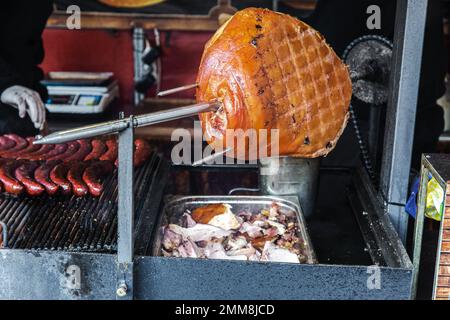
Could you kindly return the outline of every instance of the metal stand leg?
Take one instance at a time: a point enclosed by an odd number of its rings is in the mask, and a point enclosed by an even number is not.
[[[412,295],[411,299],[415,299],[417,291],[420,262],[422,244],[424,223],[425,217],[425,203],[427,187],[428,177],[428,171],[426,167],[422,165],[420,177],[420,182],[419,191],[417,197],[418,200],[417,207],[416,219],[414,228],[413,259],[413,274]]]
[[[428,0],[398,0],[397,5],[392,72],[390,82],[390,95],[388,101],[384,148],[381,171],[381,182],[380,187],[385,203],[386,212],[390,215],[391,220],[401,239],[405,244],[407,233],[408,216],[404,209],[407,197],[414,132],[422,55]]]
[[[118,172],[118,252],[117,256],[118,270],[117,288],[116,295],[117,299],[124,299],[126,300],[133,299],[133,265],[134,243],[133,235],[134,217],[134,181],[133,177],[134,139],[133,116],[132,115],[129,119],[127,128],[119,133],[118,143],[118,157],[119,161]]]

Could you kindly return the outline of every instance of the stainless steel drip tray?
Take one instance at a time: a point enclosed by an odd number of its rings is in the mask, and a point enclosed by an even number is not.
[[[296,235],[302,240],[303,248],[302,254],[306,257],[306,264],[312,264],[317,262],[312,243],[308,234],[306,223],[300,206],[297,197],[293,196],[285,197],[263,196],[172,196],[166,204],[160,217],[159,222],[155,231],[155,237],[153,243],[152,255],[157,256],[161,256],[162,226],[171,223],[178,223],[184,213],[206,205],[223,203],[231,205],[233,212],[236,213],[244,211],[254,214],[261,212],[262,209],[269,209],[274,202],[278,207],[281,213],[293,212],[297,219],[298,230]]]
[[[273,201],[279,201],[289,206],[299,206],[296,197],[275,197],[219,196],[190,196],[170,198],[167,202],[154,231],[153,256],[138,257],[135,262],[137,275],[136,288],[136,299],[170,299],[179,300],[216,299],[227,300],[242,299],[246,300],[311,299],[411,299],[412,269],[409,263],[395,266],[380,266],[325,264],[318,263],[306,264],[218,260],[187,258],[163,257],[158,254],[160,226],[165,223],[176,221],[186,208],[191,208],[214,202],[230,203],[233,207],[242,206],[268,205]],[[305,228],[308,241],[307,227],[300,213],[299,218]],[[170,216],[169,212],[173,212],[173,217]]]

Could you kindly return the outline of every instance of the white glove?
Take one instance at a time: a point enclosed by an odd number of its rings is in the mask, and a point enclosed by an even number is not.
[[[15,85],[4,90],[0,96],[0,100],[2,103],[10,105],[18,109],[20,118],[24,118],[27,112],[31,120],[34,124],[35,128],[42,129],[44,125],[46,115],[45,110],[45,106],[41,99],[39,94],[35,91],[25,87],[17,85]]]

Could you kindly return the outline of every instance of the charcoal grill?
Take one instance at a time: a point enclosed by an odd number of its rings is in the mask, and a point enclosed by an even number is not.
[[[104,191],[99,198],[90,197],[62,196],[53,197],[49,196],[33,197],[22,196],[16,197],[5,194],[0,195],[0,220],[5,227],[6,232],[4,239],[6,243],[3,247],[15,249],[52,250],[116,253],[117,249],[117,171],[104,182]],[[135,172],[135,191],[137,207],[137,219],[141,213],[146,213],[144,206],[149,204],[145,202],[151,188],[152,178],[159,166],[161,160],[158,155],[154,154],[149,161]]]

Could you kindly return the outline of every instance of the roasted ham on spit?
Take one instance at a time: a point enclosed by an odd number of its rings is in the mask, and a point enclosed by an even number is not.
[[[306,24],[290,16],[265,9],[248,8],[238,12],[225,23],[206,44],[198,72],[196,97],[198,102],[220,100],[223,106],[218,111],[200,114],[204,135],[211,146],[218,151],[237,145],[239,139],[247,139],[239,135],[227,137],[227,129],[257,130],[268,129],[267,154],[271,156],[271,146],[270,129],[279,129],[279,154],[283,155],[309,158],[327,155],[335,146],[347,123],[352,89],[348,69],[318,32]],[[255,155],[247,150],[245,157],[256,158],[259,154]]]

